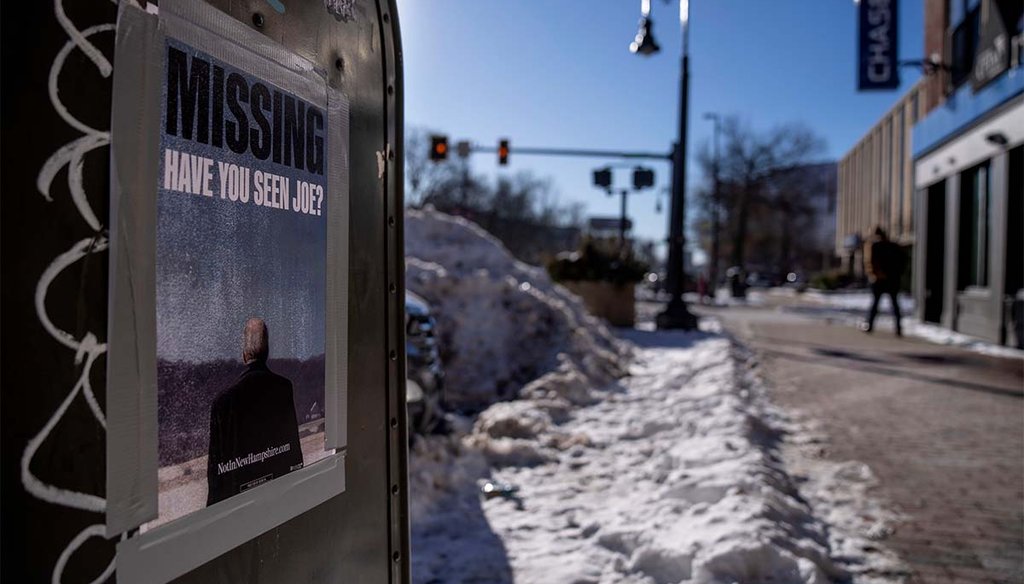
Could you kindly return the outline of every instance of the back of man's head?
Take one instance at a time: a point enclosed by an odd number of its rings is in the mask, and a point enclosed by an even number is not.
[[[265,362],[269,355],[269,335],[266,323],[261,318],[251,318],[246,321],[243,333],[243,344],[242,357],[245,364],[256,362]]]

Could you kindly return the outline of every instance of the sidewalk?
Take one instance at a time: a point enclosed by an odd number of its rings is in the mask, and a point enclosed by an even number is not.
[[[464,437],[431,437],[414,444],[411,469],[413,501],[413,580],[419,582],[488,582],[604,584],[665,584],[722,582],[812,584],[849,580],[850,574],[886,573],[881,543],[862,538],[817,515],[779,455],[783,438],[793,439],[792,427],[769,401],[760,383],[750,373],[747,352],[716,332],[663,332],[621,329],[617,332],[636,346],[629,376],[604,387],[575,387],[572,407],[554,407],[550,396],[565,382],[551,383],[541,392],[532,383],[517,400],[495,404],[477,416],[472,432]],[[844,484],[833,489],[846,498],[834,507],[852,519],[866,515],[866,503]],[[856,578],[856,582],[881,583],[892,579]],[[485,477],[482,489],[472,481],[473,475]]]
[[[911,582],[1024,582],[1024,361],[998,358],[912,339],[899,339],[884,329],[870,336],[851,327],[770,309],[736,307],[704,312],[721,317],[725,328],[755,349],[773,391],[773,401],[819,422],[830,440],[824,455],[834,460],[863,460],[880,480],[880,495],[908,518],[886,542],[911,566]]]

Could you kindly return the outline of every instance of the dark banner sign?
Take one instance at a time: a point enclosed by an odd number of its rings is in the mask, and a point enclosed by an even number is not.
[[[1008,25],[1014,25],[1020,18],[1024,5],[1018,0],[982,0],[980,9],[979,38],[971,75],[972,87],[977,91],[999,76],[1009,68],[1011,59],[1011,35],[1008,30]]]
[[[899,85],[898,52],[898,0],[860,0],[858,7],[859,13],[858,58],[858,90],[896,89]]]

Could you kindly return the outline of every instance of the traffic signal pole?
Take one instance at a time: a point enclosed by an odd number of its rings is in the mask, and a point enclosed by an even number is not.
[[[658,329],[676,329],[691,330],[697,327],[697,318],[689,310],[683,297],[684,288],[685,190],[687,121],[688,111],[688,85],[689,69],[687,29],[684,25],[683,53],[681,67],[681,84],[679,130],[679,139],[674,145],[671,153],[667,154],[639,151],[629,151],[594,149],[538,147],[515,147],[515,153],[525,155],[564,156],[595,158],[641,159],[667,161],[672,163],[672,194],[670,210],[667,262],[667,286],[670,298],[665,310],[655,316]],[[497,147],[493,147],[473,144],[468,146],[467,153],[496,153],[506,161],[512,150],[505,141]],[[626,195],[623,191],[621,205],[620,240],[625,242]]]
[[[607,158],[640,159],[668,161],[672,161],[672,155],[668,154],[639,151],[627,151],[592,149],[540,147],[524,147],[517,146],[509,149],[509,153],[519,155],[562,156],[567,156],[593,158]],[[498,153],[499,149],[495,147],[478,145],[474,144],[470,147],[472,152],[487,153]]]
[[[626,246],[626,233],[627,211],[627,200],[629,193],[628,189],[622,189],[620,194],[621,198],[620,227],[620,249],[624,250]]]

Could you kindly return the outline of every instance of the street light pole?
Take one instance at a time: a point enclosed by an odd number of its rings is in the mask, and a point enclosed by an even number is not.
[[[680,0],[680,20],[682,35],[682,52],[680,90],[679,129],[678,138],[673,151],[673,173],[667,260],[667,281],[670,298],[666,309],[657,315],[656,320],[659,329],[692,329],[697,327],[697,319],[689,310],[683,297],[684,285],[685,201],[688,100],[689,59],[688,51],[689,9],[689,0]]]
[[[703,118],[712,120],[714,124],[713,145],[713,154],[714,158],[713,167],[712,219],[712,248],[710,261],[709,280],[711,291],[711,297],[715,298],[717,292],[720,248],[720,213],[721,203],[720,180],[720,163],[719,140],[721,116],[717,113],[705,113]]]

